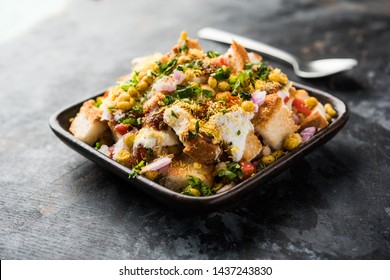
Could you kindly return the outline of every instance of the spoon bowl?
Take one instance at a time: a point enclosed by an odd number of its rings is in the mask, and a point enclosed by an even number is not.
[[[311,61],[304,61],[284,51],[260,42],[227,32],[208,27],[198,31],[198,36],[203,39],[206,39],[229,44],[235,39],[246,48],[256,51],[286,62],[292,65],[296,75],[303,78],[318,78],[327,76],[351,69],[358,64],[357,60],[350,58],[339,58],[323,59]]]

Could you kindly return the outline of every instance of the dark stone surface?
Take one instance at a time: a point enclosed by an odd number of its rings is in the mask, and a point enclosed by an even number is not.
[[[78,1],[69,5],[66,11],[45,21],[9,42],[0,45],[1,130],[0,147],[0,213],[0,259],[319,259],[390,259],[390,87],[390,5],[388,1],[256,1],[142,1],[119,1]],[[48,127],[48,118],[55,111],[113,83],[115,78],[128,71],[131,59],[157,51],[168,51],[182,29],[193,36],[203,26],[212,26],[264,41],[307,59],[334,57],[353,57],[359,60],[359,67],[343,74],[319,80],[301,80],[294,75],[289,66],[270,60],[271,65],[282,67],[291,79],[328,91],[347,102],[351,110],[351,116],[347,125],[336,137],[243,201],[227,209],[205,215],[172,211],[74,152],[58,140]],[[225,50],[227,46],[201,41],[205,49]]]

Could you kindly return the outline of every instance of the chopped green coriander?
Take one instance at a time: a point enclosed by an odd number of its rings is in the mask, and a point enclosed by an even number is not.
[[[251,100],[252,97],[251,94],[245,91],[240,91],[238,95],[241,99],[246,100]]]
[[[221,168],[218,172],[218,176],[220,177],[224,177],[228,179],[228,181],[232,181],[236,179],[237,177],[240,179],[242,179],[243,174],[239,163],[235,162],[227,162],[225,168]]]
[[[208,90],[202,89],[202,93],[204,97],[205,96],[207,98],[212,98],[213,96],[213,92],[210,90]]]
[[[232,95],[237,95],[238,90],[243,89],[244,89],[248,86],[250,81],[250,77],[249,70],[245,70],[241,72],[240,72],[236,81],[233,87]]]
[[[186,64],[186,67],[191,68],[200,68],[200,70],[203,66],[203,61],[201,60],[193,60],[195,61],[191,61],[191,62]]]
[[[143,113],[143,109],[142,106],[136,106],[132,108],[133,110],[139,113]]]
[[[158,67],[158,74],[163,75],[170,75],[173,71],[174,70],[177,63],[177,59],[172,59],[172,60],[168,62],[162,63],[158,61],[157,63]]]
[[[178,119],[178,117],[174,111],[172,109],[171,111],[171,115],[177,119]]]
[[[195,133],[198,134],[199,132],[199,120],[197,120],[195,126]]]
[[[131,87],[136,87],[139,81],[138,78],[138,74],[140,73],[136,72],[135,72],[132,77],[128,80],[124,81],[121,85],[121,88],[126,91]]]
[[[238,136],[242,133],[241,132],[239,129],[237,132],[237,136]]]
[[[256,62],[254,63],[249,63],[245,65],[245,70],[249,70],[251,75],[252,76],[256,79],[260,79],[265,80],[268,78],[270,72],[270,68],[268,67],[266,62]]]
[[[95,145],[95,149],[98,150],[101,148],[102,144],[100,142],[96,142]]]
[[[180,193],[188,195],[193,196],[195,195],[193,189],[197,190],[198,192],[194,191],[199,194],[199,191],[202,196],[207,196],[212,195],[212,191],[210,186],[204,184],[204,183],[201,179],[197,177],[192,175],[188,175],[187,184],[189,185]]]
[[[181,43],[180,48],[180,52],[187,52],[188,51],[188,47],[186,43],[186,40],[183,40]]]
[[[221,67],[214,73],[210,75],[215,78],[218,82],[219,81],[229,78],[230,74],[230,69],[227,67]]]
[[[95,103],[95,106],[99,108],[102,104],[102,100],[101,99],[97,99]]]
[[[207,51],[207,56],[210,58],[214,58],[220,56],[220,53],[219,53],[215,51],[209,50],[211,51]]]
[[[140,124],[141,123],[138,123],[137,119],[133,118],[129,118],[131,117],[127,118],[122,118],[118,120],[118,123],[121,123],[127,125],[136,126]]]
[[[140,174],[142,169],[146,164],[146,161],[142,160],[139,163],[133,167],[129,174],[129,178],[134,178]]]

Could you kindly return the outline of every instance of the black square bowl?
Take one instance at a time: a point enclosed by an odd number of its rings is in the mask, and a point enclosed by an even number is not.
[[[194,197],[180,194],[170,190],[142,176],[135,178],[129,178],[130,169],[120,164],[99,152],[92,147],[75,138],[69,131],[69,119],[75,116],[86,99],[64,108],[52,115],[49,121],[51,129],[64,143],[87,158],[106,169],[116,174],[128,182],[129,187],[135,187],[145,192],[166,205],[178,209],[192,209],[198,211],[208,211],[215,210],[223,206],[232,205],[245,195],[249,194],[258,188],[262,188],[267,181],[276,176],[286,169],[295,162],[306,155],[313,150],[328,141],[338,133],[346,123],[349,117],[349,111],[346,104],[339,99],[326,92],[296,83],[293,85],[298,89],[304,89],[308,91],[310,95],[316,97],[322,104],[331,103],[338,113],[337,117],[331,122],[329,126],[321,130],[298,148],[288,153],[280,159],[273,163],[243,182],[239,183],[226,192],[206,197]],[[102,95],[105,91],[102,91],[88,99]]]

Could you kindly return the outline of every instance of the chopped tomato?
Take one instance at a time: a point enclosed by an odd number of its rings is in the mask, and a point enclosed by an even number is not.
[[[224,65],[227,66],[228,64],[226,60],[223,56],[219,56],[219,57],[213,59],[211,63],[212,64],[216,66],[220,66],[219,67]]]
[[[109,157],[111,157],[112,159],[113,155],[114,149],[115,148],[111,147],[109,149]]]
[[[297,111],[302,113],[307,116],[309,116],[311,114],[311,110],[308,108],[303,100],[298,98],[295,98],[292,103],[293,107],[295,107]]]
[[[237,103],[239,101],[239,97],[235,96],[229,96],[227,106],[230,107]]]
[[[115,131],[122,135],[126,134],[128,131],[128,126],[124,124],[120,123],[121,124],[117,124],[115,127]]]
[[[285,105],[289,100],[289,97],[287,96],[286,96],[283,101],[284,101]]]
[[[108,90],[104,93],[104,97],[107,97],[109,94],[109,90]]]
[[[255,170],[255,168],[253,164],[249,162],[241,162],[241,169],[243,173],[243,180],[245,180],[252,176]]]

